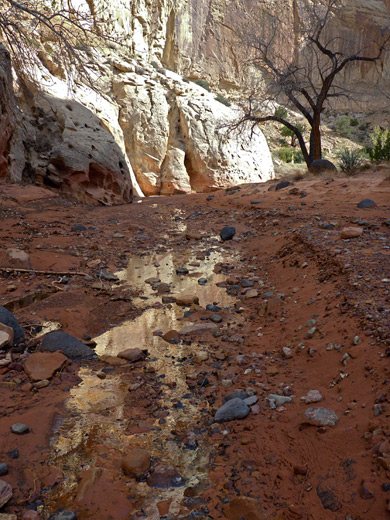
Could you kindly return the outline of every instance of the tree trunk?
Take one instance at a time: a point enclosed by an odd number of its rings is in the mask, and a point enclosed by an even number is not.
[[[312,127],[310,134],[310,150],[309,155],[310,159],[310,163],[314,161],[322,158],[322,146],[321,142],[320,121],[320,114],[314,114]]]

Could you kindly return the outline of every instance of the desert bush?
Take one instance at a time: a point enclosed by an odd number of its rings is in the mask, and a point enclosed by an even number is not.
[[[292,148],[288,148],[284,147],[286,148],[281,148],[276,151],[277,155],[283,162],[288,163],[293,163],[298,164],[303,162],[304,160],[303,154],[300,150],[298,151]]]
[[[339,161],[339,165],[340,169],[348,175],[352,175],[358,170],[359,170],[363,163],[364,159],[363,155],[363,151],[355,149],[353,150],[345,148],[338,152],[337,157]]]
[[[357,126],[358,126],[358,120],[355,118],[351,118],[350,121],[350,126],[354,127]]]
[[[349,138],[352,132],[351,123],[350,125],[351,119],[347,116],[343,116],[337,120],[335,126],[335,130],[342,136],[346,138]]]
[[[274,116],[279,117],[283,119],[286,119],[288,114],[286,108],[282,106],[279,106],[279,107],[275,109]]]
[[[211,90],[210,84],[206,80],[202,79],[199,79],[194,82],[194,83],[200,86],[206,90],[210,92]]]
[[[296,135],[294,131],[286,127],[283,127],[280,132],[283,137],[291,137],[290,146],[295,147],[297,146],[297,139]],[[298,123],[296,126],[300,133],[304,133],[306,129],[305,126]]]
[[[228,107],[232,106],[231,105],[231,102],[226,98],[222,95],[220,94],[216,94],[218,95],[214,98],[218,101]]]
[[[369,155],[372,162],[378,163],[383,161],[388,162],[390,161],[390,129],[384,130],[377,125],[374,130],[374,133],[370,135],[372,142],[372,146],[369,150]]]

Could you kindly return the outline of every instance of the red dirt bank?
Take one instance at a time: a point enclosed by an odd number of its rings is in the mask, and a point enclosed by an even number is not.
[[[139,288],[104,282],[97,288],[97,268],[115,272],[125,267],[129,256],[171,251],[185,262],[191,247],[201,252],[215,246],[224,256],[223,266],[215,269],[225,271],[230,286],[252,277],[259,296],[248,299],[240,287],[234,306],[224,312],[220,336],[203,335],[192,341],[189,350],[208,350],[209,358],[200,364],[188,361],[183,367],[189,391],[195,396],[202,413],[195,424],[175,427],[171,435],[179,444],[195,431],[199,444],[212,446],[207,470],[210,482],[198,487],[188,487],[179,510],[168,511],[171,502],[162,500],[155,515],[171,514],[171,518],[199,518],[258,519],[390,519],[387,485],[390,481],[389,401],[389,284],[390,184],[388,169],[356,178],[312,178],[296,182],[280,191],[267,191],[272,184],[246,186],[213,194],[151,198],[130,205],[106,208],[76,205],[37,188],[0,186],[0,239],[2,248],[18,247],[29,253],[33,269],[69,273],[66,285],[60,277],[4,272],[0,289],[0,305],[8,305],[26,331],[31,350],[37,349],[31,336],[45,320],[59,322],[63,330],[80,338],[85,334],[94,337],[125,320],[133,319],[142,312],[134,300]],[[62,497],[44,492],[68,475],[69,469],[51,452],[50,439],[61,415],[66,416],[63,406],[71,388],[78,383],[78,363],[70,363],[43,388],[35,391],[23,369],[24,354],[14,351],[12,364],[0,369],[2,454],[0,462],[7,462],[10,472],[2,478],[12,485],[14,495],[3,510],[21,517],[29,504],[37,504],[43,516],[61,507],[75,511],[78,519],[142,518],[143,497],[133,490],[135,481],[121,473],[121,450],[108,445],[96,455],[93,438],[84,447],[94,466],[90,469],[84,458],[73,489]],[[164,404],[174,382],[169,380],[162,388],[158,373],[148,372],[148,361],[113,368],[129,387],[142,380],[142,386],[125,396],[123,425],[128,435],[153,429],[170,412]],[[260,400],[247,419],[216,425],[212,416],[222,404],[222,397],[235,388],[254,388]],[[340,419],[335,427],[317,427],[305,424],[304,411],[311,406],[332,409]],[[212,239],[226,224],[237,227],[235,240],[219,244]],[[268,395],[277,392],[294,398],[282,408],[270,409]],[[351,226],[363,228],[362,236],[346,241],[340,239],[340,229]],[[18,437],[9,431],[15,422],[28,423],[33,433]],[[319,390],[324,398],[317,404],[306,404],[300,399],[311,390]],[[356,207],[363,198],[373,199],[378,206],[364,210]],[[194,305],[191,322],[211,315]],[[102,361],[82,362],[96,372],[107,366]],[[148,304],[166,308],[159,294],[148,299]],[[185,233],[201,231],[202,240],[186,240]],[[307,321],[316,319],[314,335],[309,338]],[[199,377],[207,377],[210,386],[198,388]],[[87,231],[71,232],[75,224],[85,225]],[[11,459],[8,452],[19,449],[19,459]],[[91,275],[93,279],[71,275],[73,271]],[[232,386],[226,387],[222,380],[232,380]],[[202,272],[201,254],[197,271]]]

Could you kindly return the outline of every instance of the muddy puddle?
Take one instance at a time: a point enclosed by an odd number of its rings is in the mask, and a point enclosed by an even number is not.
[[[209,518],[205,507],[189,489],[201,490],[207,487],[209,452],[206,432],[199,427],[202,412],[198,405],[200,397],[190,392],[186,383],[188,372],[188,361],[196,350],[196,341],[189,345],[181,343],[170,344],[157,335],[173,329],[178,330],[190,323],[184,314],[189,310],[173,303],[161,304],[162,297],[189,293],[198,295],[200,305],[216,304],[227,309],[234,303],[224,288],[215,285],[225,279],[225,275],[214,273],[215,264],[224,261],[218,248],[212,248],[207,251],[189,251],[182,253],[165,253],[131,258],[127,268],[117,274],[124,285],[130,286],[135,294],[134,303],[144,311],[136,318],[113,328],[95,339],[97,354],[114,356],[127,348],[136,347],[149,350],[143,369],[147,374],[152,374],[157,385],[165,385],[164,390],[158,398],[159,408],[164,411],[164,415],[148,415],[148,427],[131,429],[132,420],[125,414],[126,403],[129,399],[129,379],[122,370],[107,365],[105,379],[99,379],[93,366],[83,366],[79,372],[82,382],[71,391],[67,404],[67,412],[58,424],[52,441],[53,463],[64,470],[65,480],[46,497],[45,504],[50,512],[61,507],[77,511],[78,520],[105,517],[82,509],[82,500],[89,487],[96,486],[96,479],[102,479],[102,466],[108,467],[114,474],[115,486],[124,497],[128,497],[129,509],[125,511],[123,504],[107,518],[141,518],[160,519],[160,513],[157,505],[163,501],[170,501],[169,512],[173,519],[184,508],[197,518]],[[153,464],[160,463],[173,465],[180,474],[179,486],[165,489],[151,487],[145,482],[138,482],[121,474],[120,465],[121,456],[131,449],[140,447],[149,451]],[[158,283],[166,284],[171,291],[166,294],[158,294]],[[186,275],[177,274],[177,268],[188,268]],[[135,365],[127,365],[127,370],[136,372],[139,368]],[[145,382],[145,378],[138,376],[140,388]],[[90,475],[90,483],[85,484],[85,474]],[[183,433],[179,440],[175,432]],[[144,281],[153,279],[154,285]],[[138,383],[132,383],[132,388],[136,388]],[[203,278],[203,286],[197,282]],[[168,391],[165,382],[170,383]],[[184,436],[190,442],[183,442]]]

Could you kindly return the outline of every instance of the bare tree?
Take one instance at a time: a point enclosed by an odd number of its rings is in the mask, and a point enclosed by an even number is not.
[[[12,61],[20,78],[33,76],[35,67],[38,59],[42,60],[46,50],[52,60],[60,65],[67,80],[70,84],[76,77],[82,77],[92,88],[97,89],[96,83],[91,77],[89,65],[94,54],[108,40],[119,44],[118,40],[108,34],[107,25],[103,31],[98,19],[98,15],[89,8],[90,2],[85,2],[86,10],[74,7],[72,0],[55,0],[51,1],[41,0],[0,0],[0,42],[4,43],[10,52]]]
[[[259,86],[253,89],[248,96],[243,117],[233,125],[236,129],[248,121],[253,130],[258,124],[274,121],[284,125],[296,135],[305,161],[308,168],[314,160],[322,158],[321,131],[321,116],[324,110],[329,107],[332,99],[343,96],[352,97],[354,93],[343,82],[343,72],[362,61],[379,65],[388,51],[390,39],[389,31],[382,33],[378,39],[367,42],[364,47],[357,49],[354,41],[348,41],[338,36],[326,36],[332,32],[327,30],[334,16],[340,14],[343,4],[341,0],[318,0],[307,3],[300,15],[298,35],[291,49],[287,40],[281,32],[281,28],[286,26],[276,15],[268,13],[268,20],[263,10],[261,21],[255,14],[242,32],[242,41],[249,55],[248,64],[261,72],[263,80],[258,80]],[[275,110],[275,102],[299,111],[309,124],[310,128],[309,147],[306,143],[299,126],[291,122]],[[258,1],[255,6],[258,12],[260,5]],[[281,3],[279,11],[284,10]],[[274,6],[274,13],[279,9]]]

